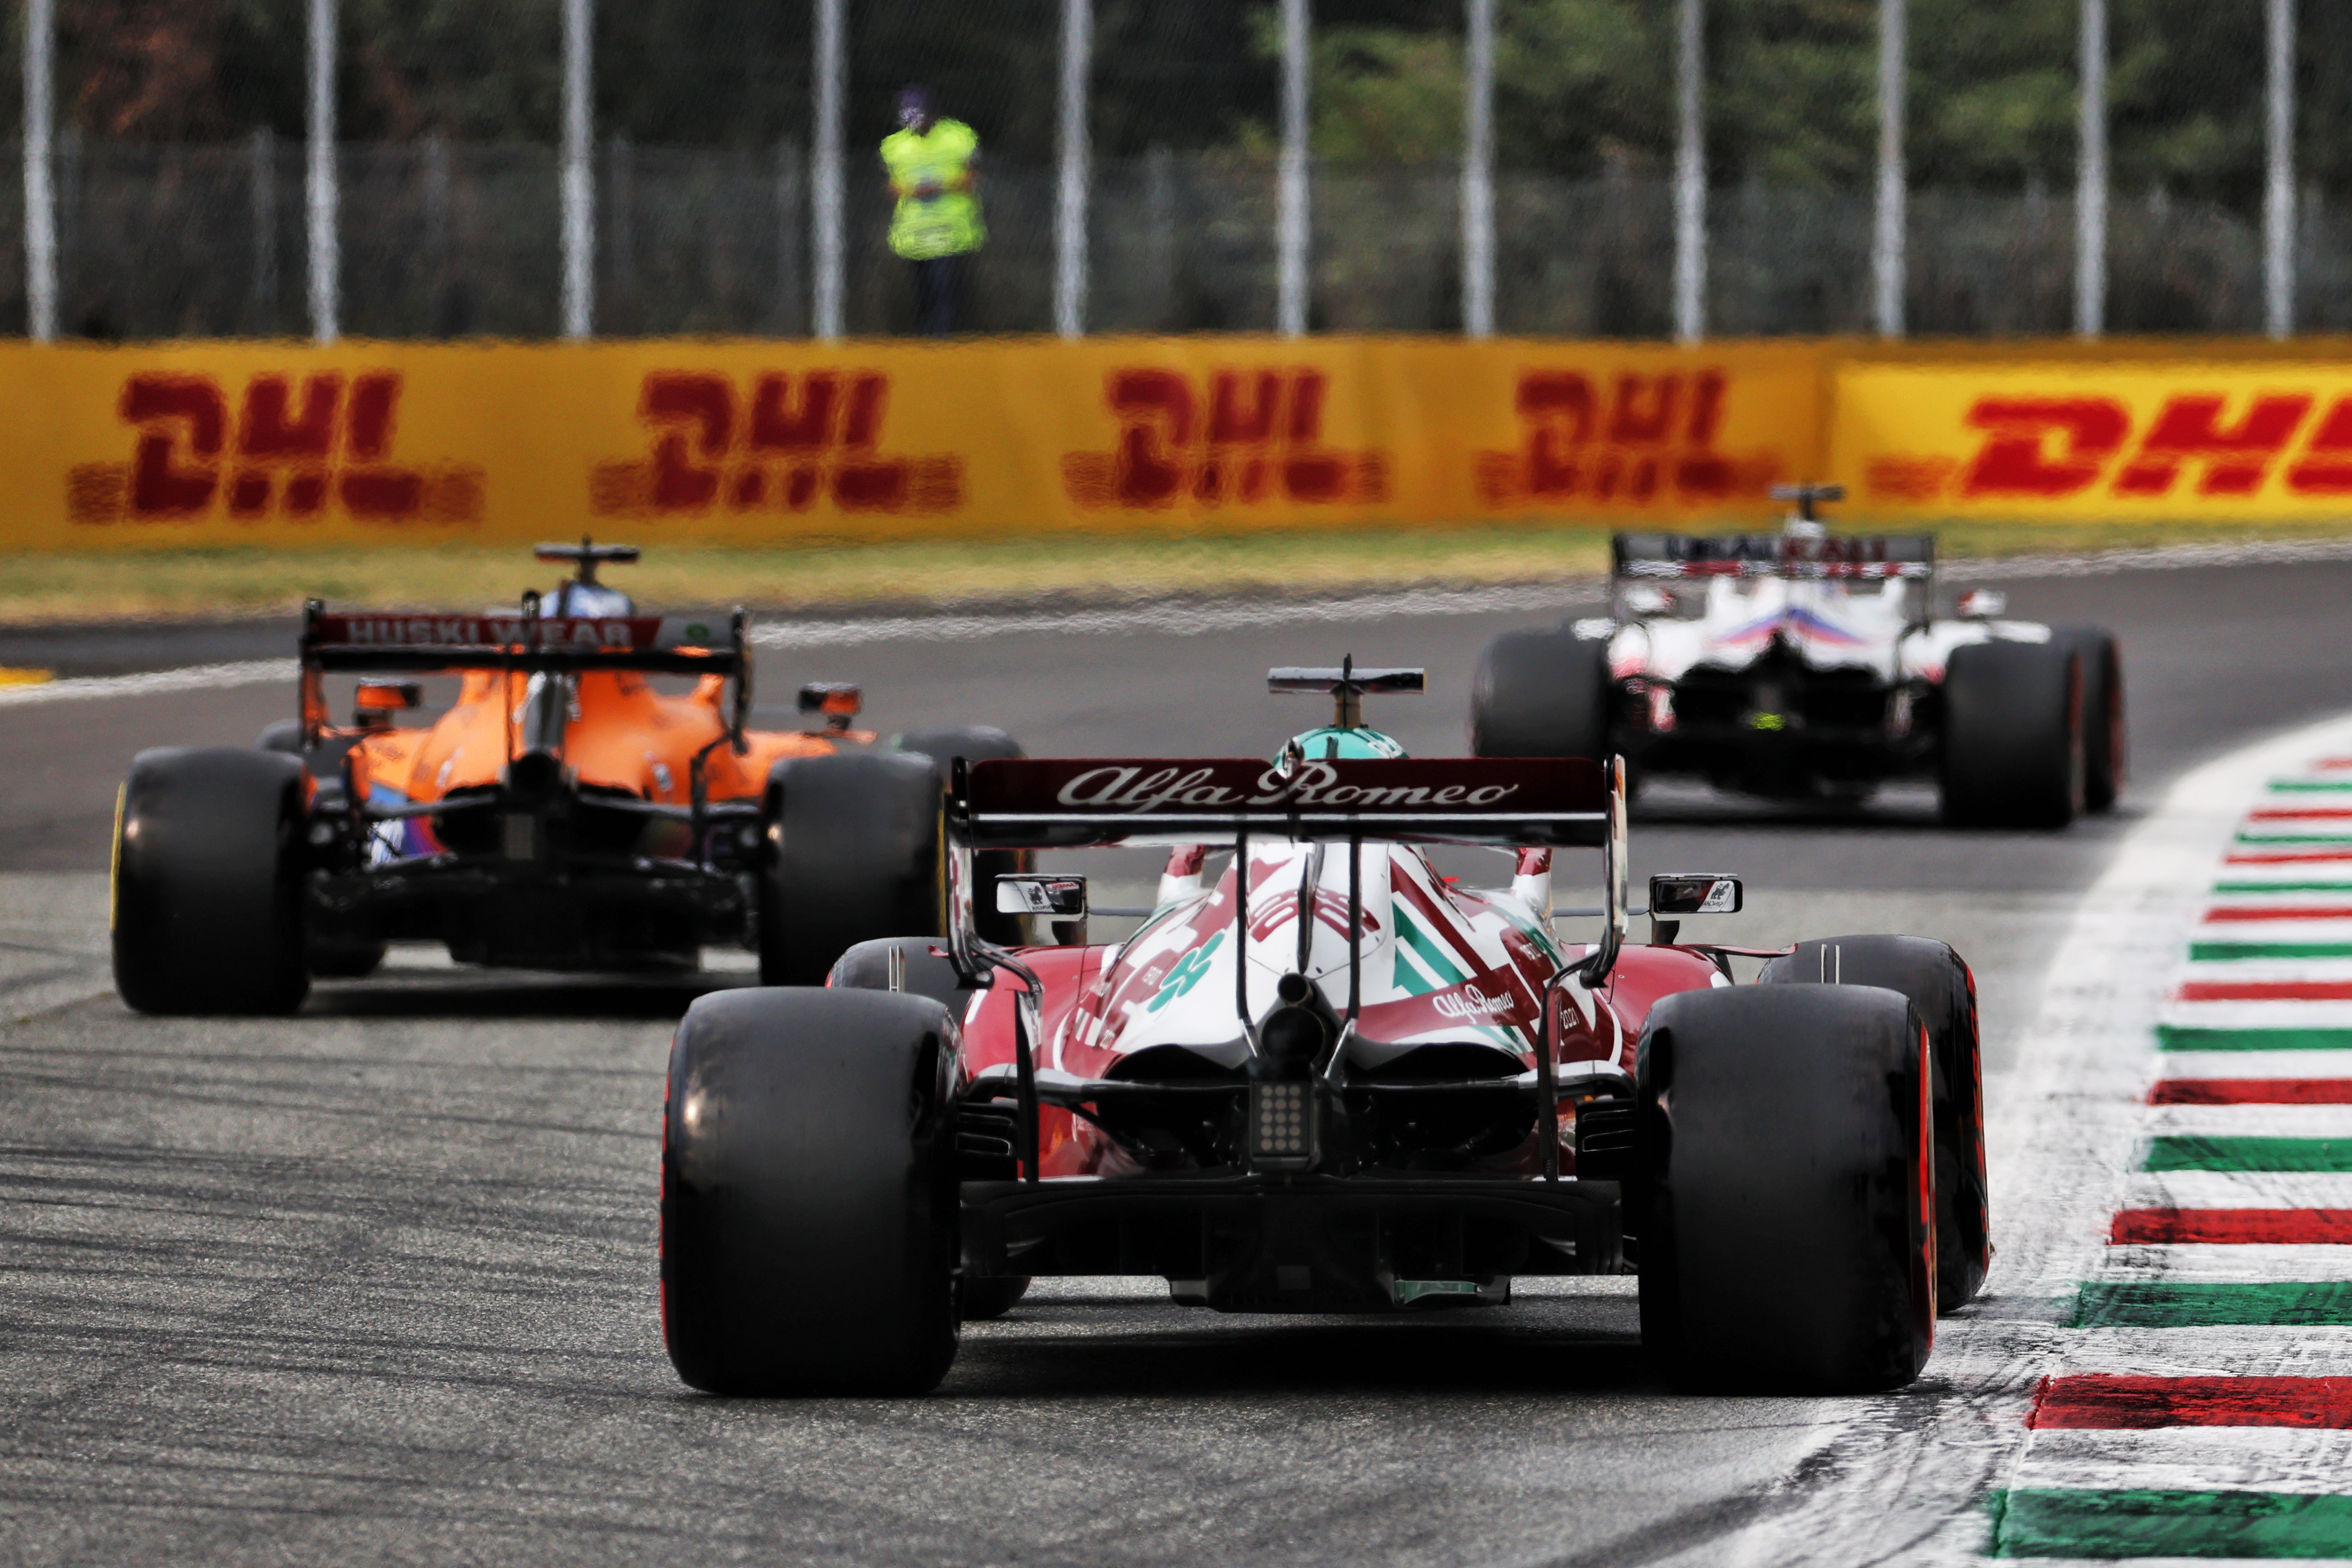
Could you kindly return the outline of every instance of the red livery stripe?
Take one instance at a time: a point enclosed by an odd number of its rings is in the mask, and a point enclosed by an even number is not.
[[[2138,1429],[2171,1426],[2276,1426],[2332,1429],[2352,1426],[2352,1377],[2152,1377],[2110,1374],[2074,1374],[2044,1379],[2027,1418],[2030,1426],[2046,1428]]]
[[[2352,1104],[2352,1079],[2328,1078],[2325,1079],[2168,1079],[2159,1080],[2149,1092],[2148,1102],[2157,1105],[2305,1104]]]
[[[2178,999],[2186,1002],[2204,1001],[2329,1000],[2352,1000],[2352,981],[2278,981],[2271,982],[2189,982],[2179,989]]]
[[[2110,1245],[2352,1245],[2352,1209],[2200,1209],[2142,1208],[2120,1210],[2112,1217]]]
[[[2274,921],[2352,920],[2352,908],[2339,904],[2322,906],[2226,907],[2210,909],[2203,917],[2204,923],[2224,923]]]

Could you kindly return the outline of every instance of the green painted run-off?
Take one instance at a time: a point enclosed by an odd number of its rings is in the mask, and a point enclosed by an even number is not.
[[[2263,959],[2333,959],[2352,957],[2352,942],[2201,942],[2192,943],[2189,957],[2198,962]]]
[[[2352,1496],[2249,1492],[2021,1489],[1991,1494],[1990,1553],[1998,1557],[2317,1559],[2352,1557]]]
[[[2190,1171],[2328,1173],[2352,1172],[2352,1138],[2232,1137],[2197,1135],[2168,1135],[2152,1138],[2142,1169],[2153,1172]]]
[[[2170,1026],[2159,1026],[2155,1032],[2159,1051],[2234,1051],[2352,1049],[2352,1028],[2232,1028]]]
[[[2352,1281],[2202,1282],[2090,1282],[2080,1287],[2069,1327],[2084,1328],[2186,1328],[2235,1326],[2284,1327],[2352,1325]]]

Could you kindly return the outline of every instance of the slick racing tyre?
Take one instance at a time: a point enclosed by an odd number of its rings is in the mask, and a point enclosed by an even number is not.
[[[1026,754],[1018,742],[1006,731],[993,727],[971,726],[906,732],[895,740],[898,752],[929,756],[939,773],[942,789],[950,786],[953,760],[960,756],[969,762],[1023,758]],[[996,878],[1030,869],[1032,857],[1028,850],[979,851],[974,858],[974,925],[983,940],[1003,946],[1023,945],[1031,940],[1022,916],[1000,913],[993,905]]]
[[[697,999],[678,1026],[669,1058],[663,1135],[659,1239],[662,1332],[674,1366],[686,1384],[711,1394],[910,1395],[936,1387],[956,1353],[958,1221],[952,1085],[954,1030],[940,1005],[922,996],[834,988],[718,992]]]
[[[858,942],[893,936],[938,936],[942,930],[943,845],[940,787],[929,759],[919,755],[860,751],[783,760],[771,773],[763,805],[764,850],[759,873],[759,947],[762,985],[820,985],[837,955]]]
[[[140,752],[118,800],[112,906],[112,965],[117,990],[130,1007],[149,1014],[286,1014],[298,1009],[308,991],[302,918],[302,765],[298,758],[259,750],[167,748]]]
[[[1605,642],[1580,638],[1566,629],[1510,631],[1487,645],[1475,677],[1470,740],[1473,754],[1482,757],[1529,756],[1604,758],[1611,753],[1612,685]]]
[[[1810,1394],[1866,1393],[1899,1387],[1917,1375],[1931,1351],[1936,1310],[1932,1107],[1925,1028],[1901,994],[1879,987],[1788,984],[1676,994],[1653,1010],[1639,1051],[1640,1315],[1643,1342],[1678,1385],[1695,1390],[1770,1389]]]
[[[1821,983],[1884,987],[1908,998],[1928,1033],[1933,1093],[1936,1163],[1937,1300],[1939,1313],[1951,1313],[1976,1297],[1986,1277],[1991,1258],[1979,1020],[1973,976],[1960,955],[1942,942],[1908,936],[1866,935],[1801,942],[1792,954],[1769,962],[1759,977],[1759,984]]]
[[[2084,807],[2090,814],[2103,814],[2114,808],[2128,773],[2124,680],[2117,641],[2110,632],[2089,626],[2053,627],[2053,640],[2071,647],[2078,658],[2083,682],[2084,769]]]
[[[2082,667],[2074,648],[2055,637],[2045,643],[1996,641],[1961,646],[1949,656],[1943,689],[1941,794],[1944,816],[1955,826],[2035,828],[2063,828],[2086,805],[2085,703]]]
[[[897,938],[863,942],[845,952],[827,975],[826,985],[836,989],[887,990],[892,950],[899,953],[902,992],[936,1000],[960,1021],[976,988],[965,986],[950,961],[931,952],[940,943],[932,938]],[[959,1287],[959,1317],[965,1321],[1000,1318],[1024,1295],[1031,1282],[1029,1277],[962,1276]]]
[[[365,978],[380,968],[388,952],[388,944],[382,942],[314,942],[307,950],[307,966],[310,974],[316,978],[342,979]]]

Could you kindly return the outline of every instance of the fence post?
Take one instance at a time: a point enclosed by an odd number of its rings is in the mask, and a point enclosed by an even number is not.
[[[2103,334],[2105,294],[2108,188],[2107,109],[2107,16],[2105,0],[2080,0],[2080,155],[2075,204],[2076,230],[2075,335],[2089,340]]]
[[[786,137],[779,141],[776,150],[775,196],[778,216],[775,331],[780,336],[791,333],[798,323],[803,298],[803,237],[807,165],[803,146],[797,138]]]
[[[58,309],[58,243],[52,165],[54,18],[52,0],[27,0],[24,12],[23,164],[27,336],[44,343],[56,339]]]
[[[1088,113],[1091,54],[1091,0],[1063,0],[1063,14],[1055,305],[1055,331],[1067,340],[1083,335],[1088,267],[1089,127]]]
[[[1309,0],[1283,0],[1283,133],[1277,183],[1277,330],[1282,335],[1295,337],[1305,333],[1308,310],[1308,181]]]
[[[814,293],[812,312],[814,335],[824,342],[838,339],[843,331],[844,205],[843,134],[845,55],[844,0],[816,0],[814,9],[814,125],[812,177]]]
[[[1675,185],[1675,328],[1676,340],[1687,343],[1698,341],[1705,333],[1705,288],[1706,267],[1706,182],[1703,121],[1704,0],[1681,0],[1678,21],[1677,73],[1678,141]]]
[[[254,129],[249,138],[249,212],[253,229],[252,318],[258,335],[272,335],[276,321],[278,244],[276,176],[277,151],[273,129],[264,124]]]
[[[2270,337],[2282,340],[2293,334],[2295,326],[2294,208],[2294,92],[2295,21],[2294,0],[2268,0],[2268,120],[2267,184],[2264,212],[2266,324]]]
[[[1880,0],[1879,76],[1880,139],[1874,256],[1876,330],[1882,337],[1900,338],[1906,331],[1907,184],[1904,147],[1907,61],[1906,0]]]
[[[585,340],[593,331],[594,239],[593,218],[592,64],[593,34],[593,0],[565,0],[563,14],[563,139],[561,176],[563,333],[568,340]]]
[[[1463,318],[1465,336],[1483,338],[1493,335],[1496,274],[1493,173],[1493,101],[1495,0],[1467,0],[1465,59],[1465,89],[1462,205]]]
[[[336,155],[335,76],[338,18],[336,0],[310,0],[308,175],[307,194],[310,316],[314,339],[322,344],[334,342],[339,336],[340,270]]]

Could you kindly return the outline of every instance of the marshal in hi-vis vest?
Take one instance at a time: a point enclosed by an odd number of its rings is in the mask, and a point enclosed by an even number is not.
[[[888,237],[892,250],[904,258],[924,260],[976,250],[986,238],[976,197],[969,188],[970,168],[979,142],[976,134],[964,122],[944,118],[935,121],[926,135],[904,128],[882,141],[881,154],[898,198]],[[941,187],[936,195],[921,199],[914,192],[926,183]]]

